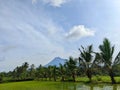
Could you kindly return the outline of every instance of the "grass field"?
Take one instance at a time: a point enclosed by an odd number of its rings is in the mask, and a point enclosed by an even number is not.
[[[23,82],[12,82],[0,84],[0,90],[77,90],[73,88],[76,87],[77,83],[69,82],[61,82],[47,81],[25,81]],[[82,85],[80,82],[79,85]]]
[[[0,84],[0,90],[59,90],[57,89],[61,87],[58,87],[62,84],[59,82],[53,82],[41,81],[43,82],[37,81],[26,81],[24,82],[18,82],[6,83]]]
[[[95,84],[96,83],[92,84],[86,84],[82,82],[86,82],[89,80],[85,77],[81,78],[77,78],[78,81],[82,81],[80,82],[74,82],[76,83],[72,82],[62,82],[56,81],[58,82],[50,81],[31,81],[17,82],[1,83],[0,86],[0,90],[94,90],[92,89],[75,89],[79,87],[85,86],[88,85],[86,86],[91,87],[95,86],[99,87],[99,85],[102,85],[102,87],[107,85],[110,86],[112,85],[110,84],[109,83],[110,82],[111,82],[109,77],[105,76],[101,76],[103,77],[93,77],[93,79],[94,81],[100,78],[101,81],[104,82],[109,82],[107,83],[103,83]],[[116,87],[117,88],[119,89],[111,89],[114,90],[120,90],[120,85],[119,83]],[[120,79],[120,77],[116,77],[116,80],[119,81]],[[110,89],[106,89],[104,90],[108,90]]]

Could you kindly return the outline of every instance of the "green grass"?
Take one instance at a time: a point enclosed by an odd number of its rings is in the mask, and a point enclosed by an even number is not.
[[[58,82],[53,82],[41,81],[43,82],[37,81],[27,81],[25,82],[18,82],[6,83],[0,84],[0,90],[58,90],[56,89],[60,87],[58,86],[62,83]]]
[[[31,81],[17,82],[1,83],[0,86],[0,90],[75,90],[74,88],[79,85],[79,86],[81,85],[85,85],[90,86],[88,85],[92,86],[90,85],[94,86],[99,85],[112,85],[108,83],[112,82],[111,81],[109,77],[110,76],[95,76],[91,79],[93,79],[93,81],[97,81],[99,83],[99,84],[92,83],[88,84],[86,84],[84,83],[90,80],[86,77],[80,77],[75,80],[80,81],[78,82],[74,82],[76,83],[72,82],[64,82],[56,81],[58,82],[50,81]],[[115,77],[115,78],[117,82],[120,81],[120,77]],[[100,81],[98,81],[96,80],[99,78],[101,78]],[[120,89],[120,87],[119,88],[118,90]],[[117,85],[119,86],[120,86],[120,85]]]
[[[74,90],[69,88],[74,88],[74,85],[75,87],[77,83],[69,82],[61,82],[47,81],[26,81],[22,82],[14,82],[4,83],[0,84],[0,90]]]

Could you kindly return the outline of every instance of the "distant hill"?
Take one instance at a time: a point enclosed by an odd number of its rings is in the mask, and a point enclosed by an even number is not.
[[[52,66],[56,65],[58,68],[60,63],[61,64],[64,65],[67,60],[68,59],[63,59],[59,57],[55,57],[54,59],[44,66],[47,67],[51,65]]]

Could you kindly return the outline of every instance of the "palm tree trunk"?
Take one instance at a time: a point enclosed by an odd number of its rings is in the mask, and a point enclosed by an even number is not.
[[[89,78],[90,83],[92,80],[92,75],[90,70],[88,69],[86,73],[88,78]]]
[[[51,81],[51,76],[49,76],[49,81]]]
[[[114,78],[114,74],[111,68],[109,71],[109,75],[111,79],[112,83],[112,84],[116,84],[116,82]]]
[[[64,81],[64,77],[63,75],[61,81]]]
[[[56,81],[56,76],[54,76],[54,81]]]
[[[74,83],[75,81],[75,74],[73,72],[72,76]]]

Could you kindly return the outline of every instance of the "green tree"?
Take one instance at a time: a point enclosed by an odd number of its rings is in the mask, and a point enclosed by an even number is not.
[[[28,75],[28,69],[29,65],[26,61],[25,64],[24,62],[22,66],[17,66],[13,71],[13,76],[12,77],[16,80],[21,80],[25,79],[23,80],[27,79]]]
[[[113,67],[114,73],[115,71],[115,76],[120,76],[120,64],[116,64],[118,65],[114,65]]]
[[[112,47],[110,42],[106,37],[103,41],[103,44],[99,46],[100,51],[101,59],[104,64],[105,68],[106,67],[112,82],[112,84],[115,84],[116,82],[114,78],[113,66],[119,63],[120,63],[120,51],[114,60],[113,59],[114,47],[113,45]]]
[[[78,66],[76,66],[76,62],[71,56],[69,59],[65,64],[66,64],[66,69],[68,70],[66,70],[69,76],[71,76],[74,82],[75,82],[76,67]]]
[[[38,80],[40,77],[43,81],[43,76],[44,78],[43,74],[44,70],[43,71],[43,67],[40,63],[40,66],[36,68],[36,71],[35,76]]]
[[[48,74],[47,70],[48,72],[47,67],[43,67],[42,69],[42,73],[41,73],[44,79],[47,80]]]
[[[53,73],[52,71],[54,81],[56,81],[57,69],[57,67],[55,66],[53,66]]]
[[[33,64],[32,64],[29,69],[28,72],[29,70],[29,77],[32,79],[36,78],[35,77],[35,71],[36,73],[35,69],[35,65]]]
[[[23,64],[20,68],[21,68],[21,79],[27,79],[28,77],[28,70],[29,64],[26,62],[24,63]]]
[[[52,75],[52,66],[48,66],[48,68],[47,68],[49,80],[51,81]]]
[[[61,77],[61,81],[64,81],[65,79],[65,70],[66,72],[64,65],[60,64],[59,69],[59,73]]]
[[[89,79],[90,83],[92,80],[92,75],[93,71],[92,71],[94,66],[97,65],[99,59],[97,58],[99,58],[99,54],[98,53],[94,53],[93,50],[93,48],[91,44],[90,46],[89,46],[86,48],[85,48],[82,46],[81,45],[82,51],[80,48],[79,51],[80,51],[79,64],[80,67],[83,68],[84,72],[85,70],[85,73]]]

